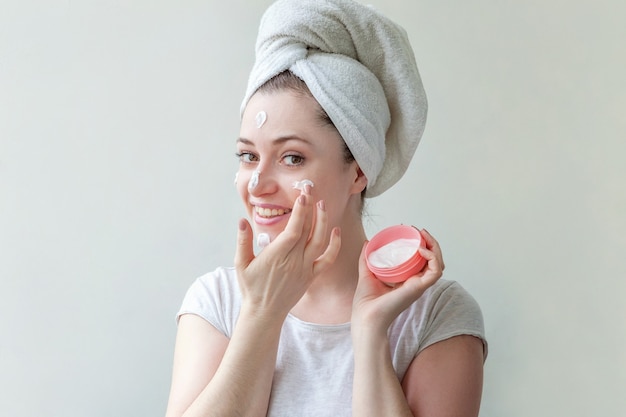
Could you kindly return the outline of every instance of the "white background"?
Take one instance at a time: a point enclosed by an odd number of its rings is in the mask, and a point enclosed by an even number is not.
[[[4,416],[158,416],[164,413],[169,386],[177,310],[188,286],[197,276],[232,261],[237,219],[244,214],[233,186],[239,105],[253,58],[253,45],[260,15],[270,1],[0,1],[0,414]],[[446,277],[461,282],[482,305],[490,345],[481,417],[626,416],[626,185],[626,25],[626,3],[618,0],[466,1],[425,1],[371,0],[376,7],[408,29],[430,101],[429,122],[415,160],[401,183],[368,204],[366,222],[369,234],[394,223],[409,223],[428,228],[442,244],[447,265]]]

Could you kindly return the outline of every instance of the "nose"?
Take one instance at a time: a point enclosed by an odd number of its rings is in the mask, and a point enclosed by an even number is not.
[[[257,168],[251,175],[247,185],[249,193],[254,196],[259,196],[272,193],[276,191],[278,186],[275,177],[275,173],[271,166],[260,164]]]

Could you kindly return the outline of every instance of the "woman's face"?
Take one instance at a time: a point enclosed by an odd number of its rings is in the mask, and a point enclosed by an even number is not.
[[[346,216],[359,216],[358,209],[353,207],[356,200],[360,205],[360,192],[366,187],[366,181],[355,161],[349,164],[344,161],[343,140],[334,127],[323,122],[319,114],[319,104],[311,97],[287,90],[275,92],[255,94],[248,103],[243,116],[237,147],[240,164],[237,176],[237,188],[256,232],[269,234],[272,240],[285,228],[295,201],[301,191],[294,188],[294,183],[307,179],[313,182],[311,193],[314,201],[324,200],[331,227],[342,226]]]

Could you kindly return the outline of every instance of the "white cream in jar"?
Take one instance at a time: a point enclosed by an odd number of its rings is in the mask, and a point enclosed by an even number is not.
[[[373,251],[369,254],[368,259],[370,265],[379,268],[389,268],[401,265],[410,259],[416,252],[419,248],[420,244],[420,239],[413,239],[401,238],[388,243]]]

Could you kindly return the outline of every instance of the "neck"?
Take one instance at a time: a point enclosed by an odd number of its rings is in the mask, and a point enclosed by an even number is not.
[[[351,224],[343,224],[341,232],[341,249],[333,265],[317,277],[315,279],[305,294],[292,310],[292,314],[303,320],[316,323],[335,324],[349,322],[353,298],[358,278],[359,258],[366,236],[362,223],[359,219]]]

